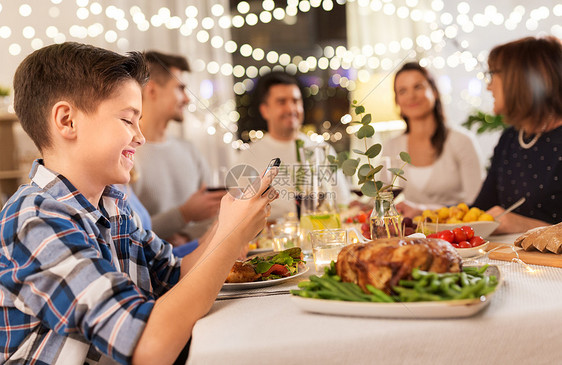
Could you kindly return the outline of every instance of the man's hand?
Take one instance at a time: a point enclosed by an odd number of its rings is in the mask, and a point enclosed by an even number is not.
[[[548,223],[535,219],[527,217],[511,212],[503,216],[499,220],[500,224],[497,229],[492,233],[497,234],[503,234],[520,233],[525,232],[532,228],[549,225]],[[487,211],[487,213],[495,217],[504,212],[506,210],[499,206],[494,206]]]
[[[216,191],[210,192],[206,191],[206,186],[203,184],[198,191],[191,195],[187,201],[180,206],[180,211],[186,223],[192,221],[196,222],[204,220],[213,217],[217,215],[222,197],[227,193],[224,191]]]

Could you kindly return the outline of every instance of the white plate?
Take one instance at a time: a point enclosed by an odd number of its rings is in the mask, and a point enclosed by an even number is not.
[[[292,295],[292,299],[295,304],[303,310],[316,313],[345,316],[396,318],[408,318],[412,319],[423,318],[458,318],[472,316],[484,308],[488,305],[494,292],[498,289],[501,283],[501,279],[499,270],[497,266],[489,266],[486,272],[489,275],[495,275],[498,279],[498,284],[495,291],[481,298],[460,300],[442,301],[415,302],[407,303],[402,302],[394,303],[382,303],[352,302],[333,300],[304,298],[296,295]]]
[[[432,232],[438,232],[444,230],[450,230],[464,226],[468,226],[472,227],[476,235],[485,238],[491,235],[499,225],[501,223],[494,221],[478,221],[474,222],[466,222],[450,224],[424,223],[423,227]]]
[[[308,272],[309,268],[304,266],[298,273],[292,276],[276,279],[261,281],[241,283],[224,283],[221,290],[232,290],[249,289],[253,289],[278,285],[284,282],[300,276]]]
[[[259,248],[257,249],[249,250],[247,254],[247,256],[250,256],[262,253],[271,252],[273,251],[273,248]]]

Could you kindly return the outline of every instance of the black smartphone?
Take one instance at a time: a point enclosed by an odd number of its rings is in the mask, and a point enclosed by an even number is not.
[[[272,167],[279,167],[281,162],[280,158],[273,158],[268,165],[265,171],[262,176],[262,179],[267,174]]]
[[[268,165],[265,171],[262,176],[262,179],[267,174],[272,167],[279,167],[281,163],[281,162],[280,158],[273,158]],[[262,196],[270,189],[271,185],[262,193]]]

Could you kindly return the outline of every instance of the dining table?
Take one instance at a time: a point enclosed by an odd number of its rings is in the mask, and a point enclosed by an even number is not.
[[[303,275],[270,287],[241,290],[222,290],[208,314],[197,322],[193,330],[187,365],[204,364],[398,364],[551,364],[562,363],[562,321],[559,316],[562,309],[562,269],[548,266],[528,265],[523,262],[491,260],[485,255],[466,263],[497,265],[501,278],[501,283],[484,308],[469,317],[447,318],[428,318],[407,312],[402,318],[390,318],[383,316],[328,315],[305,311],[296,305],[294,297],[288,291],[296,288],[299,281],[312,274],[320,275],[309,262],[310,270]],[[490,237],[491,241],[512,244],[517,235]]]

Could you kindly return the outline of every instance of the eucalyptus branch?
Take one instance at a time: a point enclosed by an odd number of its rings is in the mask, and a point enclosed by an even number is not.
[[[366,139],[374,135],[375,129],[370,125],[372,119],[370,113],[365,114],[365,108],[361,105],[357,105],[357,101],[353,100],[352,107],[356,115],[361,119],[350,123],[361,126],[356,133],[357,139],[364,139],[365,151],[357,150],[352,151],[367,158],[367,163],[359,166],[360,159],[347,159],[340,155],[336,158],[331,156],[330,162],[337,163],[338,167],[342,168],[344,175],[351,176],[357,175],[362,193],[367,196],[374,197],[394,186],[396,179],[399,178],[406,180],[403,175],[404,173],[403,169],[411,160],[409,154],[405,152],[400,152],[400,158],[405,164],[400,168],[386,168],[394,177],[391,184],[385,186],[382,181],[376,179],[377,174],[383,169],[383,165],[374,166],[371,160],[380,154],[382,150],[381,144],[375,144],[369,147]]]

